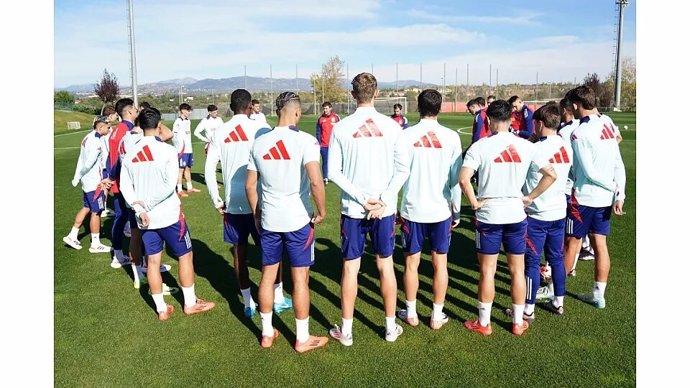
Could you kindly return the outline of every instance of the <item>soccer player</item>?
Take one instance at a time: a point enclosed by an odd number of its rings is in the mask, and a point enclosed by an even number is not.
[[[555,289],[555,298],[546,305],[547,309],[559,315],[563,315],[566,276],[563,258],[563,248],[565,232],[566,202],[565,197],[569,171],[572,164],[573,155],[569,142],[565,142],[557,133],[561,117],[558,104],[548,103],[536,110],[534,115],[536,132],[540,140],[536,143],[537,151],[543,156],[548,158],[558,177],[555,183],[525,209],[527,216],[527,245],[525,255],[525,269],[527,296],[523,318],[531,323],[535,318],[535,302],[540,280],[540,264],[543,251],[551,267],[552,285]],[[535,164],[530,164],[523,191],[526,195],[537,187],[542,176]]]
[[[267,125],[267,121],[265,116],[261,111],[261,104],[259,100],[253,98],[252,103],[252,110],[249,116],[250,119],[257,121],[263,125]]]
[[[276,109],[278,113],[278,125],[272,130],[267,130],[254,141],[247,168],[246,193],[257,224],[257,229],[261,228],[262,262],[262,277],[259,289],[259,297],[262,328],[261,348],[270,348],[278,334],[272,323],[272,314],[274,290],[273,285],[279,270],[279,264],[285,250],[290,261],[292,278],[294,286],[294,306],[296,326],[296,338],[294,349],[300,353],[326,346],[329,337],[310,336],[309,331],[309,314],[310,304],[308,280],[310,266],[314,264],[314,225],[320,224],[326,215],[325,192],[319,166],[319,144],[313,136],[298,130],[297,125],[301,116],[301,108],[299,96],[292,92],[283,92],[276,99]],[[313,212],[309,195],[310,189],[317,211]],[[261,187],[261,202],[260,206],[257,188],[258,183]]]
[[[595,111],[595,95],[593,90],[586,86],[580,86],[569,91],[566,95],[576,118],[580,119],[580,124],[571,135],[572,146],[575,157],[573,165],[574,186],[566,226],[565,263],[567,272],[572,268],[576,254],[581,248],[581,240],[588,232],[595,252],[594,259],[595,267],[593,291],[589,294],[581,294],[580,298],[598,308],[605,308],[605,292],[610,266],[610,260],[606,238],[610,231],[610,220],[611,212],[620,216],[624,215],[623,209],[626,178],[624,166],[614,132]]]
[[[489,105],[496,100],[496,96],[494,95],[489,95],[486,100],[487,107]]]
[[[125,98],[116,101],[115,108],[121,120],[110,136],[108,146],[108,159],[106,165],[106,177],[102,183],[113,193],[115,216],[113,222],[111,236],[114,252],[114,256],[110,266],[117,269],[125,265],[131,264],[131,259],[123,253],[124,228],[129,218],[129,212],[126,204],[119,189],[119,182],[121,166],[120,159],[120,144],[124,136],[134,128],[134,122],[138,114],[138,110],[134,105],[133,99]]]
[[[194,135],[199,139],[205,143],[204,149],[206,154],[208,154],[208,150],[211,145],[210,140],[212,138],[215,131],[218,128],[223,124],[222,118],[218,117],[218,107],[212,104],[207,107],[208,114],[206,118],[202,119],[198,124],[194,131]]]
[[[340,117],[333,111],[331,102],[324,102],[322,105],[323,113],[317,122],[315,136],[320,145],[320,151],[322,163],[321,166],[325,184],[329,184],[327,172],[328,170],[328,149],[333,126],[340,121]]]
[[[475,117],[473,124],[472,131],[472,140],[471,144],[473,144],[480,139],[489,136],[491,134],[486,116],[486,102],[483,97],[478,97],[473,100],[473,104]]]
[[[409,176],[409,158],[400,127],[395,121],[377,112],[374,106],[374,99],[378,94],[376,77],[369,73],[360,73],[352,81],[352,95],[357,102],[356,112],[342,120],[334,126],[329,151],[328,178],[341,188],[341,247],[343,255],[343,266],[341,284],[342,327],[337,326],[330,330],[330,335],[347,347],[353,344],[352,327],[358,284],[357,279],[367,234],[371,237],[376,259],[376,263],[380,276],[385,318],[385,340],[394,342],[402,332],[402,327],[395,322],[395,308],[397,296],[397,287],[392,258],[395,240],[395,221],[398,193]]]
[[[177,192],[180,197],[186,197],[189,195],[183,191],[182,184],[182,178],[184,174],[187,186],[187,192],[200,192],[199,189],[193,188],[191,176],[191,168],[194,162],[193,157],[193,153],[191,137],[191,121],[188,119],[192,112],[192,108],[188,103],[184,103],[179,106],[179,116],[175,121],[173,125],[173,143],[179,155],[179,170],[177,186]]]
[[[556,172],[546,158],[540,154],[534,144],[508,133],[510,123],[511,107],[509,103],[503,100],[496,100],[486,109],[490,127],[494,135],[479,141],[470,147],[466,154],[460,174],[460,185],[472,208],[476,213],[476,239],[477,255],[480,266],[478,296],[479,320],[465,322],[466,328],[484,335],[491,335],[490,315],[495,293],[494,279],[501,242],[506,253],[511,279],[511,290],[513,318],[512,333],[521,336],[529,326],[528,322],[523,320],[525,301],[524,255],[526,243],[525,239],[527,224],[524,208],[529,205],[553,184],[557,177]],[[525,196],[522,191],[530,164],[535,164],[539,172],[543,175],[534,189]],[[475,171],[479,172],[478,192],[476,197],[470,180]]]
[[[529,106],[522,101],[520,97],[515,95],[511,97],[508,101],[514,109],[516,122],[513,133],[525,139],[529,139],[532,135],[534,131],[533,111],[529,107]]]
[[[91,236],[91,245],[89,249],[89,253],[107,253],[111,252],[111,247],[104,245],[100,242],[100,215],[105,207],[106,198],[101,185],[102,175],[101,160],[107,157],[103,149],[101,138],[110,132],[110,128],[104,117],[97,119],[94,123],[92,132],[85,136],[81,143],[80,152],[72,183],[75,188],[81,181],[83,193],[83,208],[76,214],[73,226],[69,234],[63,238],[64,243],[77,250],[82,248],[78,238],[78,233],[87,215],[91,214],[89,225]]]
[[[458,179],[462,161],[462,149],[460,139],[456,132],[439,124],[437,120],[441,107],[442,95],[437,91],[430,88],[421,92],[418,98],[418,108],[420,115],[420,122],[404,131],[403,137],[410,156],[410,175],[404,185],[400,210],[402,221],[401,227],[406,265],[403,278],[406,309],[398,311],[398,317],[412,326],[417,326],[419,322],[416,310],[416,296],[419,285],[418,270],[424,240],[428,238],[431,246],[432,265],[434,269],[432,315],[428,325],[436,331],[449,321],[447,315],[442,312],[448,283],[447,256],[451,235],[451,227],[459,225],[461,197]]]
[[[260,244],[259,237],[247,198],[245,188],[250,151],[257,133],[265,123],[250,120],[248,115],[251,111],[251,95],[246,89],[236,89],[230,96],[230,107],[234,114],[231,120],[219,127],[210,138],[210,145],[205,166],[205,181],[214,206],[223,217],[224,230],[223,237],[226,243],[232,244],[231,252],[234,259],[234,268],[244,303],[244,313],[246,317],[255,316],[256,304],[251,295],[247,258],[248,239],[250,234],[256,246]],[[278,276],[274,286],[274,310],[279,313],[292,307],[292,300],[284,296],[282,279]],[[220,197],[215,170],[218,162],[221,163],[225,196],[225,201]]]
[[[110,105],[105,105],[102,110],[102,116],[96,116],[94,119],[94,123],[99,118],[104,120],[111,128],[117,124],[118,116],[114,106]],[[100,160],[103,177],[107,176],[106,165],[108,159],[109,149],[109,144],[110,130],[107,135],[101,136],[102,147],[102,151],[105,156]],[[101,217],[111,217],[115,215],[115,212],[111,210],[107,207],[108,194],[108,190],[105,185],[101,185],[105,196],[104,209],[101,213]]]
[[[471,113],[473,116],[477,114],[476,113],[480,108],[476,98],[470,100],[466,103],[466,107],[469,113]]]
[[[121,184],[122,194],[129,206],[134,209],[138,226],[141,229],[144,251],[148,258],[149,266],[147,277],[159,320],[166,321],[174,310],[173,305],[165,305],[160,268],[164,240],[179,262],[179,278],[184,297],[184,314],[189,315],[210,310],[216,305],[212,302],[206,302],[195,295],[192,242],[190,233],[182,212],[180,200],[175,193],[178,171],[178,156],[175,148],[159,140],[159,123],[161,116],[157,109],[147,108],[139,114],[139,124],[145,135],[127,153],[122,163]]]
[[[408,121],[406,117],[402,114],[402,105],[398,103],[397,102],[394,106],[394,112],[391,116],[392,119],[399,124],[402,129],[404,129],[408,128]]]

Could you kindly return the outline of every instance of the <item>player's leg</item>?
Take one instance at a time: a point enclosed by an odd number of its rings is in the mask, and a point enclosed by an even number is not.
[[[380,287],[383,300],[385,319],[385,328],[386,330],[385,339],[390,342],[394,342],[402,332],[402,327],[395,322],[396,315],[395,310],[397,302],[397,280],[395,275],[392,256],[395,244],[395,215],[391,215],[374,221],[370,233],[372,242],[376,256],[376,262],[380,277]]]
[[[183,154],[181,155],[180,155],[178,160],[179,162],[179,167],[177,185],[177,192],[180,197],[186,197],[189,195],[183,191],[182,184],[182,178],[185,170],[186,164],[186,159]]]
[[[200,190],[193,187],[193,185],[191,175],[191,168],[193,165],[193,154],[189,153],[191,154],[186,154],[188,159],[187,161],[187,165],[184,172],[186,181],[187,192],[200,192]]]
[[[405,259],[405,270],[403,276],[403,283],[405,298],[406,309],[398,311],[397,316],[402,320],[412,326],[417,326],[419,322],[416,310],[416,298],[419,285],[418,271],[421,255],[421,250],[424,240],[423,225],[401,218],[401,228],[403,252]]]
[[[320,152],[322,160],[322,176],[326,185],[329,181],[327,173],[328,169],[328,147],[320,147]]]
[[[563,248],[565,227],[565,219],[551,222],[547,233],[545,245],[545,255],[547,260],[550,264],[552,269],[552,284],[554,297],[552,301],[547,304],[546,308],[559,315],[563,314],[566,283],[566,274],[564,262]]]
[[[496,270],[498,255],[502,239],[503,229],[501,225],[487,224],[476,220],[475,240],[477,252],[477,256],[480,268],[479,272],[478,293],[478,319],[474,321],[466,321],[464,324],[467,329],[478,332],[484,335],[489,335],[493,332],[490,323],[491,310],[495,294],[494,278]]]
[[[432,315],[430,321],[430,327],[435,330],[440,329],[444,324],[448,322],[448,317],[443,311],[448,284],[447,253],[450,245],[452,220],[449,216],[447,220],[429,225],[429,236],[431,247],[432,264],[434,272],[433,282],[432,286],[433,292],[433,298]]]
[[[101,215],[105,208],[105,203],[106,197],[102,191],[98,193],[94,192],[92,196],[89,196],[89,205],[91,213],[90,225],[91,239],[91,245],[88,252],[95,253],[108,253],[111,251],[111,247],[104,245],[100,242],[100,237]]]
[[[343,256],[343,263],[341,279],[341,307],[342,323],[340,327],[336,326],[329,331],[330,335],[341,342],[344,346],[349,346],[353,344],[352,329],[355,303],[358,289],[358,280],[357,278],[360,267],[361,257],[364,251],[364,244],[368,221],[361,219],[354,219],[341,214],[341,249]]]
[[[525,272],[525,256],[526,242],[525,238],[527,230],[527,221],[526,219],[521,222],[504,226],[504,235],[503,242],[508,262],[509,271],[511,275],[511,294],[513,313],[513,334],[520,335],[529,327],[528,322],[523,319],[525,304],[526,289]]]
[[[262,329],[261,347],[266,348],[271,347],[274,339],[278,336],[278,332],[273,328],[272,323],[274,295],[273,288],[278,269],[282,256],[284,243],[281,233],[274,232],[263,230],[261,234],[262,256],[262,275],[259,287],[258,298],[259,296],[259,307]]]
[[[71,229],[69,234],[63,238],[63,242],[69,246],[75,249],[79,250],[82,248],[80,243],[78,239],[78,234],[81,227],[85,219],[86,215],[88,215],[91,209],[86,205],[76,213],[73,225]],[[86,193],[83,194],[86,196]]]
[[[602,208],[593,208],[594,213],[589,231],[593,238],[591,241],[595,254],[594,253],[595,272],[593,289],[591,294],[580,295],[581,299],[592,304],[598,308],[605,308],[605,291],[610,270],[610,258],[607,245],[607,236],[610,231],[610,225],[611,207],[606,207]]]
[[[294,288],[293,294],[296,325],[296,339],[294,347],[296,351],[301,353],[324,346],[328,341],[328,337],[319,337],[310,335],[309,330],[309,313],[310,307],[309,284],[309,269],[314,263],[314,227],[309,223],[298,230],[293,232],[284,233],[287,255],[290,261],[291,271]]]
[[[155,304],[159,320],[163,321],[168,319],[173,310],[173,306],[165,303],[163,295],[163,288],[161,274],[158,266],[161,260],[163,248],[163,239],[159,233],[159,230],[146,230],[142,235],[142,239],[144,243],[144,249],[149,258],[149,262],[154,264],[154,269],[147,273],[149,287]]]
[[[541,257],[547,233],[547,227],[548,223],[528,216],[527,219],[528,224],[527,228],[526,247],[524,258],[526,295],[525,307],[523,319],[531,323],[535,318],[534,310],[537,293],[540,283],[540,267]]]
[[[223,238],[226,243],[231,244],[231,252],[233,259],[234,272],[238,282],[244,305],[244,313],[246,317],[251,317],[255,314],[256,308],[256,304],[251,295],[250,282],[247,261],[248,235],[249,237],[251,227],[255,228],[252,214],[234,214],[226,213],[224,216],[224,227]]]
[[[111,268],[119,268],[123,265],[131,264],[131,259],[123,253],[124,235],[124,228],[125,224],[128,220],[129,214],[128,208],[126,206],[125,199],[121,193],[114,193],[114,204],[115,216],[113,221],[111,239],[114,252],[114,257],[111,263]]]

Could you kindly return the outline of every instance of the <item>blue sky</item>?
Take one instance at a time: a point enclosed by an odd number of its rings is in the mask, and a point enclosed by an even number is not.
[[[437,1],[351,0],[345,1],[309,0],[241,2],[217,1],[156,1],[134,0],[134,19],[139,83],[186,77],[202,78],[223,78],[243,75],[245,64],[249,76],[268,77],[271,64],[274,77],[294,77],[296,65],[301,78],[317,71],[329,57],[337,55],[348,63],[350,77],[362,71],[372,71],[380,81],[394,81],[398,62],[398,79],[418,79],[422,62],[423,81],[442,84],[444,62],[446,66],[446,84],[454,83],[457,67],[459,84],[466,81],[466,65],[470,64],[470,84],[488,83],[491,63],[493,85],[498,68],[499,83],[518,82],[533,83],[538,72],[540,82],[581,80],[587,73],[596,72],[603,78],[612,70],[615,14],[615,0],[545,1]],[[126,0],[81,1],[56,0],[54,4],[54,70],[56,87],[97,82],[104,68],[116,74],[123,84],[129,84],[129,65]],[[624,57],[636,57],[636,0],[631,0],[625,12]]]

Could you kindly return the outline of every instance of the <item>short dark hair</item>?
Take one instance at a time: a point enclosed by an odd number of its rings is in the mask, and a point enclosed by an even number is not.
[[[231,93],[230,102],[230,109],[236,114],[240,113],[247,109],[252,103],[251,93],[244,89],[236,89]]]
[[[332,104],[328,101],[324,102],[321,106],[323,108],[327,107],[331,107],[332,109]]]
[[[185,110],[192,111],[192,107],[188,104],[186,103],[182,103],[179,107],[179,109],[180,111]]]
[[[476,105],[477,103],[476,98],[472,98],[474,99],[470,99],[466,104],[467,107],[470,107],[472,105]]]
[[[208,105],[207,110],[209,112],[217,111],[218,109],[219,108],[215,105],[211,104],[212,105]]]
[[[535,111],[533,117],[535,121],[539,121],[543,122],[546,128],[553,129],[557,129],[560,123],[560,116],[558,104],[554,102],[549,102]]]
[[[481,106],[486,106],[486,101],[483,97],[479,96],[481,97],[478,97],[474,100]]]
[[[486,110],[486,115],[491,119],[497,121],[509,121],[511,116],[512,110],[511,104],[504,100],[496,100],[490,104]]]
[[[286,106],[292,103],[300,104],[301,103],[299,95],[291,91],[285,91],[280,94],[275,100],[276,112],[280,115],[281,110]]]
[[[585,85],[582,85],[570,90],[566,95],[566,99],[572,104],[577,104],[583,107],[584,109],[591,110],[595,108],[596,100],[596,95],[593,89]]]
[[[511,105],[517,100],[519,99],[519,96],[515,95],[509,98],[507,102]]]
[[[103,108],[103,114],[104,116],[108,116],[114,113],[117,113],[115,109],[112,105],[108,105]]]
[[[138,115],[139,126],[142,130],[153,129],[157,128],[161,119],[161,114],[157,109],[153,108],[144,108]]]
[[[257,99],[252,99],[251,102],[252,105],[259,104],[260,104],[260,101]]]
[[[99,123],[103,123],[107,125],[109,123],[107,117],[108,116],[97,116],[95,120],[94,119],[93,127],[91,128],[96,129]]]
[[[570,103],[567,98],[560,99],[559,106],[561,110],[565,110],[570,114],[572,115],[573,113],[572,105]]]
[[[394,109],[399,108],[401,110],[403,109],[402,105],[398,103],[396,103],[396,105],[395,103],[393,107]]]
[[[417,98],[418,106],[420,117],[424,117],[437,116],[439,113],[441,108],[442,98],[441,93],[436,90],[432,89],[426,89],[421,92]]]
[[[115,109],[117,113],[122,118],[124,110],[128,107],[133,106],[134,106],[134,101],[130,98],[122,98],[117,101],[115,105]]]
[[[377,89],[377,82],[376,77],[372,74],[364,72],[355,76],[351,83],[353,88],[353,95],[358,102],[368,102],[372,100],[374,96]]]
[[[149,103],[145,101],[143,101],[140,105],[140,107],[138,108],[142,109],[147,108],[151,108],[151,107],[150,103]]]

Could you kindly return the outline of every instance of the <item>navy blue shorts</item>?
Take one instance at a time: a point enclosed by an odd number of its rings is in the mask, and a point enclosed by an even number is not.
[[[291,267],[306,267],[314,264],[314,228],[312,224],[308,223],[304,227],[292,232],[274,232],[263,229],[260,236],[262,251],[262,265],[265,266],[277,264],[281,261],[283,252],[285,250],[290,261]]]
[[[246,245],[250,234],[256,246],[260,244],[259,232],[257,231],[253,214],[236,214],[224,213],[224,242],[236,245]]]
[[[192,251],[191,237],[186,223],[183,218],[181,220],[167,227],[158,229],[142,229],[142,240],[145,255],[153,255],[163,251],[163,240],[170,247],[174,255],[178,257],[182,256]]]
[[[610,231],[610,222],[612,206],[602,207],[590,207],[578,204],[577,199],[573,196],[570,204],[567,209],[566,226],[566,236],[579,238],[583,238],[589,233],[604,235],[608,235]]]
[[[387,257],[393,254],[395,243],[395,215],[391,215],[380,219],[367,220],[366,218],[359,219],[341,215],[341,248],[344,259],[349,260],[360,258],[364,251],[365,241],[368,233],[372,243],[375,253],[382,257]]]
[[[183,153],[179,158],[179,168],[192,167],[194,162],[192,153]]]
[[[517,223],[503,225],[501,224],[487,224],[476,220],[476,244],[477,252],[489,255],[499,254],[501,243],[503,243],[504,251],[508,254],[524,254],[526,245],[527,219]]]
[[[410,254],[414,254],[422,251],[425,238],[429,239],[432,251],[441,254],[445,254],[448,252],[451,238],[451,217],[443,221],[434,223],[418,223],[401,218],[402,246],[404,252]]]
[[[91,212],[96,213],[102,212],[105,208],[105,197],[104,193],[101,189],[97,189],[97,190],[83,193],[83,208],[89,208]]]

